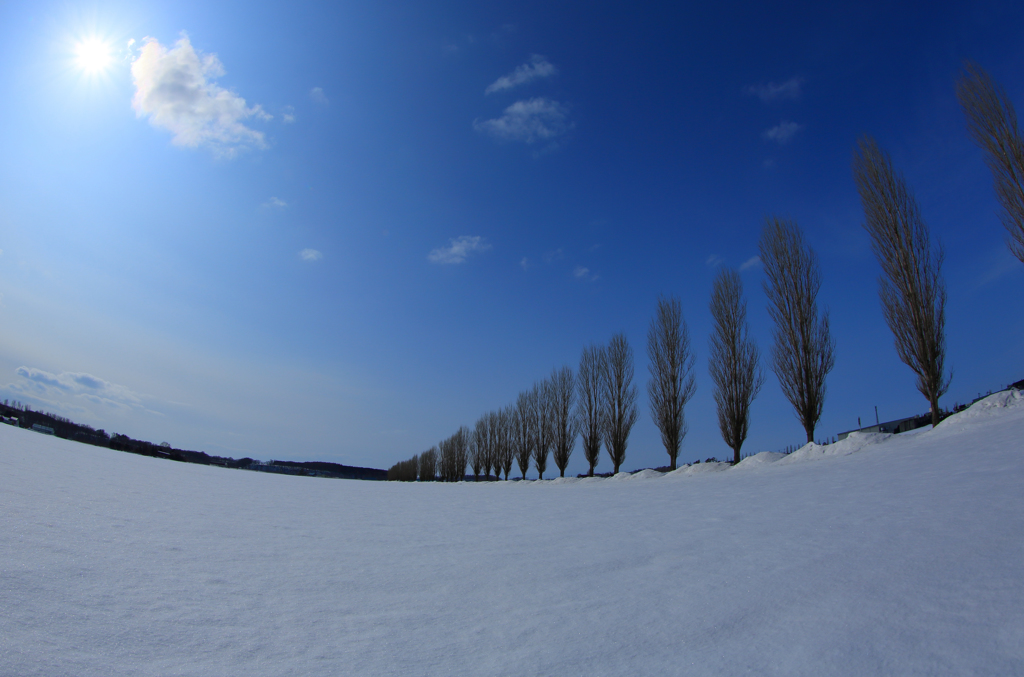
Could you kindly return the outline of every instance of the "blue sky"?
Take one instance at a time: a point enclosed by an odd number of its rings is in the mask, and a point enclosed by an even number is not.
[[[59,3],[0,5],[0,293],[0,394],[99,428],[217,454],[389,467],[508,402],[558,365],[576,365],[582,347],[624,331],[634,349],[641,394],[647,379],[646,332],[660,293],[679,296],[697,354],[697,387],[680,461],[729,454],[719,435],[707,372],[708,296],[718,265],[742,269],[753,335],[767,356],[771,332],[755,254],[765,214],[795,218],[820,257],[825,279],[819,301],[830,309],[838,356],[818,433],[831,436],[879,416],[887,420],[927,410],[909,369],[899,362],[879,309],[874,262],[849,166],[857,137],[872,133],[906,177],[946,258],[948,357],[955,373],[945,406],[1024,377],[1024,268],[1006,249],[988,171],[966,134],[953,86],[963,58],[978,60],[1024,107],[1024,9],[1014,3],[791,5],[768,8],[752,3],[616,5],[528,3],[139,3]],[[771,372],[754,408],[746,452],[800,443],[803,432]],[[641,418],[630,439],[625,469],[662,465],[667,459],[641,396]],[[81,43],[108,45],[109,61],[94,70],[81,56]],[[586,469],[578,448],[569,471]]]

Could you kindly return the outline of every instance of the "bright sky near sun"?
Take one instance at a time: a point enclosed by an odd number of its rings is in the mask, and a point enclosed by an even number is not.
[[[767,359],[772,338],[756,247],[765,214],[795,218],[820,257],[838,355],[818,433],[824,438],[865,423],[927,411],[909,369],[899,362],[879,309],[874,261],[850,168],[853,146],[863,133],[872,133],[906,177],[946,258],[948,359],[955,372],[946,407],[1024,377],[1024,267],[1008,253],[984,157],[967,137],[953,86],[964,58],[980,62],[1024,110],[1024,7],[1005,2],[911,6],[815,3],[769,8],[760,3],[557,4],[543,3],[102,3],[0,4],[0,286],[0,399],[12,399],[109,431],[215,454],[389,467],[507,403],[557,366],[577,364],[582,347],[624,331],[635,352],[641,411],[623,468],[654,467],[668,461],[646,407],[646,332],[660,294],[679,296],[697,354],[697,390],[680,461],[729,454],[718,433],[706,360],[711,280],[721,265],[742,272],[752,333]],[[802,442],[802,429],[771,373],[754,407],[746,451],[772,450]],[[580,473],[586,465],[578,448],[568,469]]]

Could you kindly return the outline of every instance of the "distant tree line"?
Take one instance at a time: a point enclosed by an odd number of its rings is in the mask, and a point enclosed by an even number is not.
[[[0,414],[9,421],[17,421],[18,427],[30,429],[35,425],[44,426],[52,430],[55,437],[112,449],[113,450],[181,462],[274,472],[280,469],[290,469],[289,474],[298,474],[349,479],[385,480],[388,474],[380,469],[357,467],[325,462],[298,462],[273,460],[267,465],[249,458],[236,459],[209,455],[204,452],[174,448],[166,442],[158,444],[133,438],[119,433],[108,434],[102,429],[97,430],[87,425],[75,423],[66,418],[51,413],[36,411],[21,402],[5,400],[0,405]]]

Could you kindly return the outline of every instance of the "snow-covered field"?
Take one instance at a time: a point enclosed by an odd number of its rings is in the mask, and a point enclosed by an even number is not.
[[[761,454],[734,468],[713,464],[599,480],[444,485],[360,482],[284,476],[182,464],[104,450],[0,425],[0,675],[776,675],[1024,675],[1024,398],[1013,392],[997,394],[931,430],[899,436],[857,436],[831,447],[807,447],[787,457]]]

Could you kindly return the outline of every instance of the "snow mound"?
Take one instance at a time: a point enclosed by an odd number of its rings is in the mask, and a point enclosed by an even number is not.
[[[632,474],[632,479],[652,479],[664,477],[664,473],[651,469],[645,469],[638,472]]]
[[[629,472],[621,471],[616,474],[606,479],[609,481],[627,481],[632,479],[633,475]]]
[[[975,403],[967,409],[948,417],[940,423],[938,427],[950,427],[960,424],[964,424],[979,419],[987,419],[1004,414],[1006,409],[1019,409],[1024,408],[1024,395],[1018,390],[1012,389],[993,394]]]
[[[853,432],[845,439],[829,445],[819,445],[815,443],[809,443],[776,462],[780,464],[786,464],[817,460],[827,457],[843,456],[858,452],[866,447],[878,444],[892,437],[891,433],[869,433]]]
[[[731,464],[724,462],[708,462],[704,463],[697,463],[677,469],[666,474],[666,476],[673,477],[681,477],[712,472],[724,471],[730,468]]]
[[[786,457],[785,453],[764,451],[743,459],[735,468],[750,468],[763,466],[769,464],[774,463]]]

